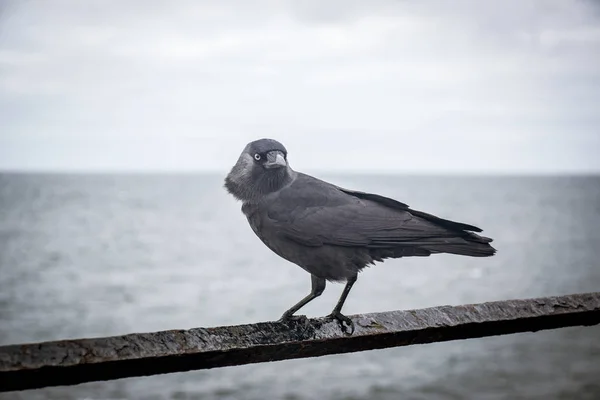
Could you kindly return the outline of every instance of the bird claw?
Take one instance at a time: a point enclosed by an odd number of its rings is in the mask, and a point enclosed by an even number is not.
[[[343,332],[351,335],[354,333],[355,327],[353,321],[348,317],[342,314],[338,311],[335,311],[330,314],[326,317],[328,318],[333,320],[333,319],[337,320],[340,327]],[[347,329],[344,324],[345,322],[350,330],[349,334],[347,331]]]
[[[282,323],[287,323],[292,321],[296,321],[300,320],[307,319],[306,315],[297,315],[285,314],[285,312],[282,316],[277,322]]]

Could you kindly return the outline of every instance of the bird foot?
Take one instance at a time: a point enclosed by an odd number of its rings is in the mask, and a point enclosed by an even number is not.
[[[333,320],[333,319],[337,320],[340,327],[343,332],[351,335],[354,333],[355,327],[353,321],[348,317],[342,314],[338,311],[334,311],[326,317]],[[349,334],[347,331],[347,329],[349,329]],[[348,328],[345,326],[348,325]]]
[[[304,320],[302,319],[307,319],[306,315],[295,315],[284,313],[280,319],[276,322],[283,323],[285,323],[293,321]]]

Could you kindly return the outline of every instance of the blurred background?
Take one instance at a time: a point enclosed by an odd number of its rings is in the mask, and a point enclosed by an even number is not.
[[[600,4],[592,0],[428,1],[146,1],[4,0],[0,2],[0,345],[273,320],[310,290],[309,274],[271,253],[252,233],[236,202],[223,189],[223,179],[248,141],[263,137],[278,139],[288,148],[291,167],[343,186],[393,197],[417,209],[482,227],[499,251],[495,258],[477,259],[448,255],[387,261],[362,272],[343,310],[349,314],[563,294],[600,290],[600,268],[596,256],[600,230]],[[435,344],[2,394],[0,399],[556,399],[600,399],[600,327],[586,327]],[[302,309],[309,317],[329,314],[343,287],[330,283],[323,296]]]

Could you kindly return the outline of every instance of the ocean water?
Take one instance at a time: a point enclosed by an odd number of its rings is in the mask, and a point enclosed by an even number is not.
[[[7,344],[274,320],[310,290],[309,274],[273,254],[253,235],[237,203],[223,191],[221,175],[98,175],[0,174],[0,344]],[[600,177],[436,177],[321,175],[339,185],[394,197],[418,209],[482,227],[499,251],[495,257],[483,259],[446,255],[385,261],[362,272],[343,309],[348,314],[565,294],[600,290],[600,266],[597,255],[600,242]],[[600,399],[600,327],[595,326],[423,345],[314,358],[155,376],[0,394],[0,399],[461,399]],[[329,284],[324,294],[301,311],[310,316],[321,316],[331,312],[343,285]]]

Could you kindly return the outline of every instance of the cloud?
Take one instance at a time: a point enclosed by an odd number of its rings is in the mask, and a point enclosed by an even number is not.
[[[247,140],[267,136],[281,139],[298,158],[299,166],[323,169],[397,171],[549,171],[600,170],[600,163],[588,148],[599,143],[600,109],[600,29],[598,9],[593,2],[553,0],[490,2],[464,1],[449,2],[353,1],[262,1],[250,2],[180,1],[176,3],[155,0],[143,3],[92,0],[84,3],[64,0],[50,3],[42,1],[8,2],[0,14],[0,168],[71,169],[227,169]],[[395,150],[382,157],[381,148]]]

